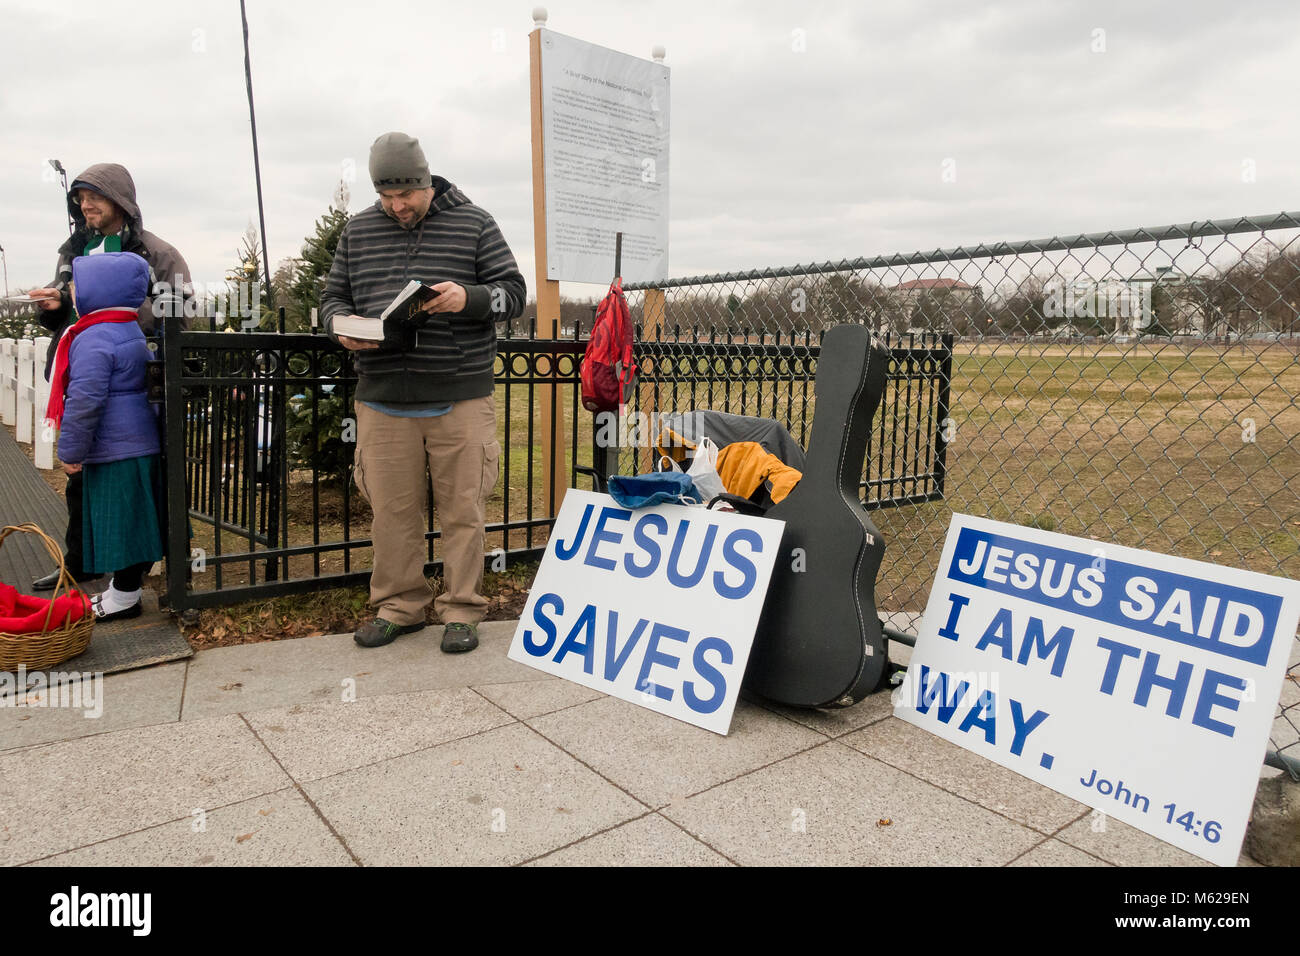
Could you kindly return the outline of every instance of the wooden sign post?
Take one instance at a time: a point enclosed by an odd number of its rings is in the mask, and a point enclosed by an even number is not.
[[[536,289],[537,293],[536,336],[545,339],[555,338],[558,333],[561,312],[559,282],[548,278],[546,200],[544,154],[541,30],[546,24],[546,10],[539,8],[534,11],[535,28],[530,35],[531,138],[532,144]],[[569,473],[564,439],[569,433],[563,393],[553,384],[538,385],[538,399],[541,411],[540,425],[543,454],[543,485],[547,489],[546,514],[553,517],[557,514],[569,485]]]

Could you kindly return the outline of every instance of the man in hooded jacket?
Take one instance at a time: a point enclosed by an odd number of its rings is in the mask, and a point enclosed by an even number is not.
[[[175,247],[144,229],[132,178],[126,168],[118,164],[93,164],[73,180],[69,189],[68,206],[76,225],[72,235],[59,247],[55,278],[50,287],[31,290],[30,295],[39,300],[39,320],[52,334],[44,375],[49,378],[57,347],[64,332],[77,321],[69,288],[74,257],[110,252],[134,252],[148,263],[150,295],[138,309],[138,321],[147,338],[161,334],[165,316],[178,315],[184,328],[184,297],[188,294],[191,280],[187,263]],[[69,573],[79,582],[97,577],[83,568],[82,552],[81,475],[70,475],[65,490],[69,515],[65,560]],[[57,586],[58,569],[32,582],[35,590],[47,590]]]

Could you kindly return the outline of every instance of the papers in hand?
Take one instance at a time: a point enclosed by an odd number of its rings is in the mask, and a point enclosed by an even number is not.
[[[441,294],[428,285],[413,279],[394,299],[379,318],[367,318],[359,316],[336,316],[331,324],[335,335],[366,341],[385,342],[398,347],[428,318],[421,306]]]

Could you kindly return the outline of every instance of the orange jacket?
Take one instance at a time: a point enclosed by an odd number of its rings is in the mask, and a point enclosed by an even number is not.
[[[768,484],[772,504],[778,503],[788,495],[801,479],[803,473],[787,465],[756,442],[734,442],[722,448],[719,453],[717,471],[728,493],[749,499],[765,480]]]

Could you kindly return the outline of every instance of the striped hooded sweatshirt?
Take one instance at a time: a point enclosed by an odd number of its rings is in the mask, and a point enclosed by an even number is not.
[[[483,397],[494,392],[495,323],[521,315],[525,305],[526,283],[494,219],[444,178],[432,177],[435,193],[426,216],[409,231],[384,212],[380,201],[350,219],[342,232],[322,299],[322,325],[332,338],[334,317],[351,314],[377,318],[412,278],[430,284],[453,280],[465,288],[468,300],[462,312],[434,314],[418,334],[413,351],[365,350],[352,353],[359,378],[356,399],[387,404],[424,405]]]

